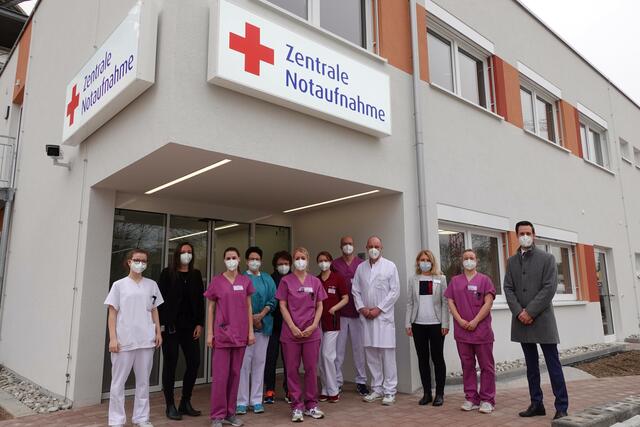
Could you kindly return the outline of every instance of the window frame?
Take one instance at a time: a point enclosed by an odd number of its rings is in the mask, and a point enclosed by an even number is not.
[[[550,254],[549,246],[553,246],[568,249],[569,253],[569,262],[570,278],[572,286],[572,291],[569,295],[568,293],[560,294],[556,293],[553,298],[553,301],[578,301],[578,292],[579,284],[577,280],[577,274],[576,270],[577,266],[577,259],[576,257],[577,253],[575,244],[569,242],[540,238],[536,237],[535,243],[536,247]]]
[[[632,147],[628,141],[621,137],[619,137],[619,141],[621,157],[622,159],[630,164],[633,164],[634,154],[635,147]]]
[[[506,269],[506,260],[504,254],[505,243],[504,232],[499,230],[494,230],[477,226],[453,223],[445,221],[438,221],[438,236],[440,236],[440,230],[444,230],[464,234],[464,249],[469,248],[474,249],[472,245],[472,234],[490,237],[497,238],[499,251],[498,262],[498,283],[494,283],[497,292],[493,303],[506,303],[506,299],[504,293],[503,282]],[[440,254],[439,265],[442,270],[442,254]],[[447,277],[447,280],[450,281],[451,277]]]
[[[427,18],[427,35],[433,36],[449,43],[450,47],[452,81],[453,91],[432,82],[430,83],[471,103],[490,112],[495,113],[495,98],[493,92],[494,84],[493,77],[490,72],[493,68],[491,58],[493,55],[482,48],[467,40],[442,24],[436,21],[428,13]],[[485,105],[480,104],[464,97],[461,92],[462,83],[460,69],[460,59],[459,55],[464,55],[482,63],[482,75],[483,97],[478,94],[480,99],[484,98]],[[430,61],[430,57],[426,60]]]
[[[607,130],[582,114],[579,114],[579,120],[581,145],[583,154],[583,159],[607,170],[612,171],[612,159],[607,136]],[[589,148],[589,141],[591,133],[589,132],[593,132],[599,135],[602,150],[601,155],[603,158],[603,163],[605,158],[604,154],[606,153],[607,164],[600,164],[597,162],[595,157]],[[585,127],[585,134],[587,138],[587,142],[583,140],[582,128]]]
[[[520,74],[520,90],[523,90],[531,94],[531,105],[533,114],[534,130],[532,131],[523,126],[523,129],[527,132],[532,133],[552,144],[562,147],[564,147],[560,137],[560,132],[558,103],[559,99],[540,86],[534,83],[528,78],[521,73]],[[548,134],[545,135],[541,133],[539,121],[540,119],[537,107],[537,99],[551,105],[552,109],[553,125],[553,133],[555,141],[548,138]]]

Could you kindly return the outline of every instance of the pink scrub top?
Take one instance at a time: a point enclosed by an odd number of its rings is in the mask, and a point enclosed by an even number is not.
[[[207,299],[216,302],[214,325],[214,347],[220,348],[239,347],[247,346],[249,326],[247,297],[254,293],[254,288],[250,278],[239,273],[232,285],[222,273],[214,277],[208,287],[204,294]]]
[[[287,307],[294,324],[302,331],[312,324],[315,316],[316,306],[317,302],[327,299],[327,294],[320,280],[311,274],[307,274],[303,284],[294,274],[290,274],[282,278],[275,297],[280,301],[287,301]],[[280,341],[286,343],[301,343],[321,340],[322,334],[320,328],[316,328],[310,336],[305,338],[296,338],[285,321],[283,324]]]
[[[446,298],[453,300],[460,315],[464,320],[471,321],[478,313],[484,303],[484,298],[486,294],[490,294],[495,298],[496,292],[495,288],[490,278],[482,273],[477,273],[469,282],[463,273],[452,278],[444,294]],[[454,322],[454,337],[456,341],[465,343],[476,344],[492,343],[495,339],[491,325],[491,313],[489,313],[478,325],[474,331],[469,331],[464,329],[456,322]]]
[[[339,313],[341,317],[358,318],[360,313],[356,310],[354,298],[352,292],[352,281],[357,268],[363,261],[363,260],[356,256],[349,265],[344,260],[342,257],[335,259],[331,264],[331,271],[335,272],[341,275],[345,280],[349,297],[348,303],[341,309]]]

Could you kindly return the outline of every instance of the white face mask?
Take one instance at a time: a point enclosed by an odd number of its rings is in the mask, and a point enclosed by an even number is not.
[[[277,271],[282,275],[286,275],[288,274],[290,270],[290,266],[287,264],[282,264],[277,266]]]
[[[369,258],[373,260],[377,259],[380,255],[380,250],[376,248],[370,248],[368,251]]]
[[[463,267],[467,270],[474,270],[476,267],[477,263],[475,260],[469,259],[467,259],[463,261]]]
[[[329,270],[331,263],[328,261],[322,261],[324,262],[319,262],[318,265],[321,271],[324,272],[328,270]]]
[[[306,270],[307,264],[307,260],[302,259],[298,259],[294,261],[294,266],[297,270],[302,271]]]
[[[237,269],[239,263],[238,259],[227,259],[224,261],[227,269],[227,270],[232,271],[233,271]]]
[[[432,263],[428,261],[421,261],[419,264],[419,266],[422,272],[426,272],[430,271],[432,267]]]
[[[140,274],[146,269],[147,265],[146,263],[142,262],[131,262],[130,267],[133,272]]]
[[[532,243],[533,245],[533,240],[532,236],[528,235],[522,235],[520,236],[519,237],[519,242],[522,247],[527,248],[531,247]]]
[[[353,253],[354,249],[353,245],[349,244],[345,244],[342,248],[343,253],[347,255],[351,255]]]
[[[249,260],[248,262],[248,266],[251,271],[258,271],[261,265],[261,261],[257,260]]]
[[[190,253],[182,253],[181,252],[180,257],[181,264],[186,265],[187,265],[191,262],[192,258],[192,254]]]

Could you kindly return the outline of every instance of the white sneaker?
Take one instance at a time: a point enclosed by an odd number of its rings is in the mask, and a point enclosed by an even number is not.
[[[479,412],[486,414],[488,414],[492,413],[494,409],[493,405],[488,402],[481,402],[479,409]]]
[[[133,425],[136,427],[154,427],[152,423],[148,421],[144,421],[144,422],[136,424]]]
[[[304,421],[303,414],[302,410],[298,409],[294,409],[292,412],[292,416],[291,421],[294,422],[302,422]]]
[[[363,397],[363,401],[370,403],[375,402],[373,401],[381,400],[384,396],[381,394],[374,391],[371,392],[371,393]]]
[[[389,394],[385,394],[383,399],[382,400],[382,405],[390,406],[394,404],[396,399],[395,400],[395,395]]]
[[[316,407],[313,408],[304,410],[304,415],[310,416],[311,417],[315,419],[319,419],[324,418],[325,414],[320,410]]]
[[[476,410],[479,409],[479,406],[467,400],[465,400],[461,407],[461,410],[468,411]]]
[[[210,427],[222,427],[223,425],[221,420],[213,420]]]

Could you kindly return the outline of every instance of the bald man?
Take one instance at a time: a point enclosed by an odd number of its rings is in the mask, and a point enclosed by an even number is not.
[[[382,257],[383,246],[380,237],[373,236],[368,239],[366,247],[369,259],[358,266],[353,281],[352,292],[356,308],[360,312],[363,325],[364,343],[366,359],[372,377],[371,386],[373,391],[362,399],[366,402],[374,402],[381,399],[383,405],[392,405],[395,401],[395,397],[397,390],[397,370],[395,356],[395,334],[394,305],[398,298],[400,292],[398,271],[394,263]]]

